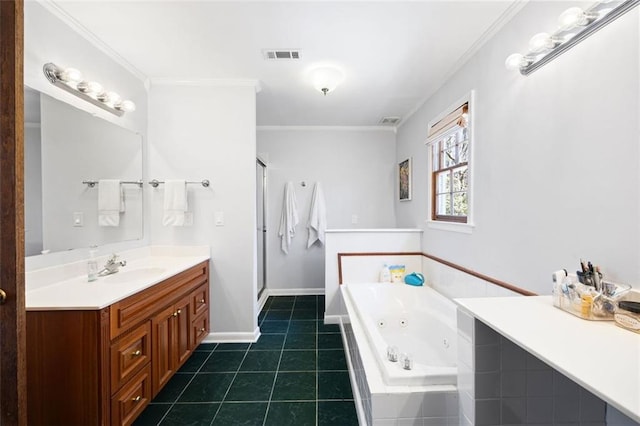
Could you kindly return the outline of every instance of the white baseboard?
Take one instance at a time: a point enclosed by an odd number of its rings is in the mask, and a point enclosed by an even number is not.
[[[258,299],[257,306],[257,311],[259,314],[262,310],[269,296],[268,290],[266,289],[264,289],[261,294],[260,298]]]
[[[268,293],[268,296],[286,296],[309,295],[325,295],[325,288],[292,288],[290,289],[265,289],[263,293]]]
[[[203,340],[203,343],[255,343],[261,335],[259,327],[256,328],[253,333],[249,332],[210,332],[208,336]]]

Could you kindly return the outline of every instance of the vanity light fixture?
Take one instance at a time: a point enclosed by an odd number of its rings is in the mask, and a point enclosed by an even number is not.
[[[529,51],[524,54],[514,53],[506,58],[505,67],[510,70],[519,70],[521,74],[528,75],[616,19],[640,4],[640,0],[601,0],[585,10],[579,7],[572,7],[564,11],[559,17],[557,30],[551,34],[547,33],[539,33],[533,36],[529,43]]]
[[[100,83],[93,81],[84,80],[81,73],[77,69],[71,68],[62,68],[52,63],[48,63],[43,66],[43,71],[46,77],[52,84],[69,92],[76,96],[118,116],[122,116],[126,112],[135,111],[135,103],[129,100],[123,100],[117,93],[110,91],[106,91]]]

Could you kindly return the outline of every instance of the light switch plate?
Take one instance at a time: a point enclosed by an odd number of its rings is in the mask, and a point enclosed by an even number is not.
[[[214,214],[214,219],[216,227],[217,226],[224,226],[224,212],[220,211],[216,211]]]
[[[83,227],[84,223],[83,212],[73,212],[73,226],[76,227]]]
[[[357,214],[352,214],[351,223],[353,224],[357,224],[359,219]]]

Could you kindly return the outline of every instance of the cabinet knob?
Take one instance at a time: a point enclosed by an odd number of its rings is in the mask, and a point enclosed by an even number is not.
[[[202,328],[201,327],[200,332],[205,332],[206,330],[206,328]]]
[[[132,353],[131,355],[135,357],[139,356],[143,353],[142,352],[141,350],[137,350],[133,352]]]
[[[173,317],[177,317],[178,316],[178,312],[174,312],[172,315]]]
[[[180,315],[181,313],[181,309],[178,309],[177,311],[177,315]]]
[[[132,399],[133,402],[139,402],[141,400],[141,396],[140,395],[133,398]]]
[[[203,304],[205,303],[205,299],[200,299],[200,303]]]

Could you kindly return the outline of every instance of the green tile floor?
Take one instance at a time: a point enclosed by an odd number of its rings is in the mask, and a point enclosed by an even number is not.
[[[324,325],[322,319],[324,311],[324,296],[282,296],[269,298],[258,318],[262,334],[258,342],[251,344],[230,343],[226,344],[202,344],[151,403],[133,425],[191,426],[220,425],[228,426],[241,425],[349,426],[358,424],[341,336],[337,325]]]

